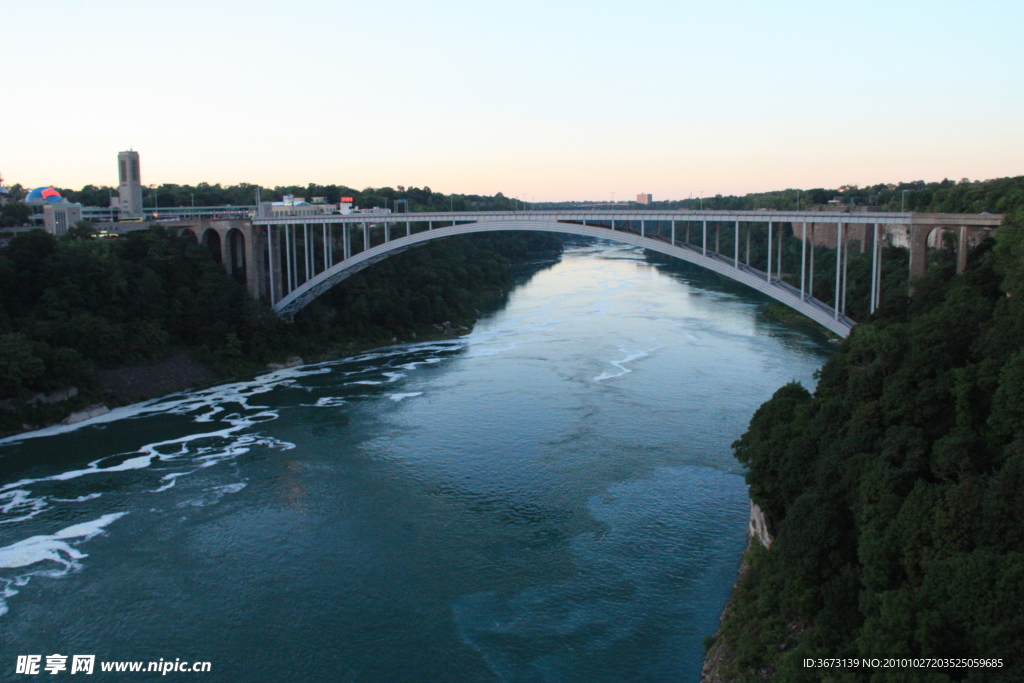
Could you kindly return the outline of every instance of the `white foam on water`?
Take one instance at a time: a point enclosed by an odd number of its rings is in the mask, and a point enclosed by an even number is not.
[[[18,514],[22,516],[2,519],[0,524],[8,524],[31,519],[49,506],[44,499],[30,497],[30,491],[20,488],[0,493],[0,513],[5,515]]]
[[[387,397],[393,401],[398,402],[411,397],[421,396],[424,392],[412,392],[410,393],[401,393],[387,394]]]
[[[179,508],[192,507],[203,507],[218,503],[224,495],[238,492],[245,488],[247,484],[244,482],[237,483],[213,487],[204,494],[198,498],[177,503],[175,507]]]
[[[71,425],[57,425],[0,439],[0,444],[17,443],[27,439],[56,435],[78,430],[87,427],[122,420],[162,414],[182,414],[199,413],[194,419],[198,422],[211,422],[214,416],[224,411],[223,405],[235,403],[246,409],[259,409],[267,407],[248,404],[249,398],[268,392],[278,387],[293,385],[302,377],[333,372],[331,367],[321,364],[314,366],[299,366],[276,371],[246,381],[230,383],[147,401],[115,409],[102,415]],[[276,413],[270,413],[276,419]]]
[[[339,397],[321,397],[312,407],[334,407],[347,404],[346,398]]]
[[[621,360],[608,362],[620,370],[616,373],[612,372],[605,372],[593,378],[595,382],[600,382],[609,379],[615,378],[632,372],[632,370],[625,367],[625,364],[650,355],[647,351],[639,351],[630,353],[624,349],[619,348],[627,356]]]
[[[181,462],[187,468],[162,475],[162,485],[149,491],[159,494],[175,486],[178,478],[235,458],[250,451],[253,446],[283,449],[294,448],[292,444],[259,434],[238,434],[243,429],[277,417],[277,412],[263,410],[247,417],[236,413],[223,418],[229,424],[222,429],[186,435],[178,438],[147,444],[134,453],[125,453],[108,456],[90,462],[87,467],[75,469],[45,477],[26,479],[0,487],[0,504],[7,513],[23,513],[16,517],[5,519],[4,523],[27,521],[51,507],[50,502],[68,502],[68,500],[44,495],[33,495],[33,484],[54,483],[58,485],[92,475],[113,474],[144,470],[163,463]],[[230,484],[227,488],[215,489],[213,495],[204,497],[204,504],[216,503],[224,493],[239,489],[245,485]],[[102,493],[96,492],[73,499],[69,502],[81,502],[99,497]]]
[[[303,382],[303,377],[328,374],[365,378],[343,384],[378,385],[397,382],[406,376],[405,367],[441,363],[443,355],[466,348],[465,342],[431,342],[364,354],[358,357],[278,370],[251,379],[177,394],[124,407],[74,425],[58,425],[0,440],[0,445],[64,433],[117,421],[165,415],[187,416],[194,424],[211,425],[201,431],[144,445],[133,451],[111,454],[61,472],[0,485],[0,513],[9,530],[60,505],[81,503],[129,489],[122,488],[78,495],[80,490],[60,498],[60,489],[94,475],[159,477],[159,485],[147,487],[149,493],[164,494],[170,490],[180,490],[179,481],[219,464],[232,461],[256,447],[290,449],[295,445],[258,433],[245,433],[254,426],[278,419],[279,410],[257,403],[259,396],[280,388],[296,387],[312,391],[322,390],[324,382]],[[92,537],[125,512],[68,527],[50,536],[33,536],[0,550],[0,569],[30,568],[27,573],[0,577],[0,615],[7,613],[6,601],[34,575],[60,576],[77,569],[84,554],[76,546]],[[240,491],[247,485],[244,481],[206,488],[175,507],[202,507],[218,503],[226,495]],[[339,406],[354,397],[320,397],[315,404],[320,407]],[[396,367],[388,363],[407,359],[410,353],[435,355]],[[394,402],[419,395],[423,392],[385,394]],[[352,371],[354,361],[364,365]],[[379,394],[371,394],[361,398],[380,398]],[[383,360],[377,367],[364,367]]]
[[[92,493],[84,495],[72,499],[51,498],[52,501],[57,502],[66,502],[73,503],[82,502],[95,499],[100,497],[104,494],[100,493]]]
[[[197,470],[192,470],[185,472],[178,472],[170,473],[162,477],[161,480],[167,482],[167,483],[150,492],[157,493],[167,490],[175,486],[178,477],[194,473]]]
[[[0,591],[0,617],[8,611],[6,600],[19,592],[13,588],[25,586],[32,576],[59,577],[80,569],[81,565],[78,561],[88,556],[74,547],[104,532],[104,528],[127,513],[122,512],[108,514],[94,520],[73,525],[60,530],[53,534],[33,536],[4,547],[0,548],[0,569],[19,569],[45,563],[49,564],[34,571],[9,578],[0,578],[0,583],[4,587]],[[61,567],[55,569],[50,563],[55,563]]]

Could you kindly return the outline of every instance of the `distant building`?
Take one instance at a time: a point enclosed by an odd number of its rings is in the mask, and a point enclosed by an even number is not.
[[[82,205],[65,201],[43,204],[43,222],[45,230],[58,237],[67,233],[69,229],[83,219]]]
[[[652,201],[652,194],[646,193],[642,193],[637,195],[636,199],[637,203],[644,204],[650,204]]]
[[[118,154],[119,179],[119,196],[117,204],[120,220],[136,220],[143,218],[143,206],[139,156],[138,152],[132,151],[125,151]]]
[[[28,223],[34,227],[45,226],[44,216],[46,207],[56,204],[62,204],[67,205],[67,203],[56,188],[45,186],[32,189],[28,192],[24,198],[23,203],[30,207],[31,213],[28,218]]]
[[[306,202],[304,198],[297,198],[291,195],[285,195],[282,202],[262,202],[259,206],[257,212],[258,217],[263,218],[291,216],[306,216],[327,215],[339,213],[344,214],[351,213],[351,203],[332,204],[320,203],[313,204]]]

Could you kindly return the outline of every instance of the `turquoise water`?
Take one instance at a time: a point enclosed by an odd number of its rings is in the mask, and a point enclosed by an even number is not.
[[[454,340],[394,346],[353,358],[295,368],[126,408],[75,428],[57,428],[0,442],[0,680],[27,680],[14,672],[17,655],[94,654],[99,661],[210,661],[210,673],[162,676],[210,681],[696,681],[703,656],[702,640],[714,630],[739,564],[749,506],[742,474],[729,449],[759,404],[792,378],[807,384],[831,351],[821,339],[759,317],[760,299],[696,275],[667,275],[648,265],[637,250],[601,244],[568,250],[560,263],[528,276],[502,309],[485,315],[471,334]],[[156,674],[102,674],[98,665],[92,680],[146,679]]]

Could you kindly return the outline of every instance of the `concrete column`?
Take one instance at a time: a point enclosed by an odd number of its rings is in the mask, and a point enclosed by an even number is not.
[[[772,222],[768,220],[767,259],[766,270],[767,278],[767,282],[771,284],[772,256]]]
[[[837,223],[837,242],[836,265],[835,299],[834,306],[834,319],[838,321],[840,312],[841,283],[842,267],[843,237],[843,223]]]
[[[273,229],[273,225],[267,226],[268,262],[269,294],[270,305],[273,306],[276,302],[274,263],[273,238],[274,238]]]
[[[323,256],[324,270],[330,269],[329,254],[328,225],[324,223],[323,226]]]
[[[284,296],[285,280],[284,267],[285,269],[284,254],[281,244],[282,226],[277,226],[276,232],[273,236],[274,242],[275,256],[273,270],[276,282],[275,291],[275,302],[280,300]]]
[[[783,242],[783,231],[780,227],[778,231],[777,244],[777,279],[781,281],[782,272],[783,248],[782,250]]]
[[[968,226],[960,226],[958,235],[957,268],[957,275],[965,272],[967,263],[968,247]]]
[[[873,313],[877,307],[878,297],[878,281],[879,261],[878,226],[876,222],[873,226],[872,237],[872,279],[870,291],[870,299],[869,312]]]
[[[291,246],[291,225],[286,224],[284,227],[285,233],[285,246],[286,268],[286,284],[284,293],[285,295],[294,288],[293,277],[292,249]]]
[[[350,225],[347,223],[343,223],[343,237],[344,259],[347,260],[352,257],[351,236]]]
[[[809,261],[809,275],[807,293],[808,298],[813,298],[814,271],[815,241],[814,239],[815,229],[815,224],[811,223],[811,245]]]
[[[645,220],[641,218],[641,228],[640,233],[641,237],[645,237]]]
[[[676,239],[676,221],[672,219],[671,224],[671,244],[675,247]]]
[[[258,299],[263,297],[263,285],[266,281],[266,276],[263,255],[265,250],[264,246],[266,234],[264,229],[247,223],[239,227],[244,239],[244,260],[247,292],[251,298]]]
[[[707,249],[707,221],[703,219],[702,224],[702,255],[706,255]]]
[[[406,221],[406,236],[410,236],[411,234],[411,225],[410,221]]]
[[[233,276],[232,269],[233,252],[228,237],[230,229],[225,230],[215,224],[213,228],[219,237],[221,246],[220,261],[226,273]]]
[[[914,291],[913,280],[925,276],[927,265],[927,237],[928,233],[932,228],[927,226],[915,225],[908,226],[909,234],[910,251],[909,272],[910,285],[909,288],[911,295]]]
[[[848,265],[850,248],[849,247],[849,238],[847,234],[843,252],[843,263],[842,286],[841,309],[842,314],[845,315],[846,309],[846,302],[848,286]],[[850,227],[847,226],[847,233]]]
[[[739,222],[738,219],[735,223],[734,250],[734,268],[738,268],[739,242],[739,233],[740,231]]]
[[[369,226],[368,222],[362,222],[363,244],[363,251],[367,251],[370,247],[370,239]]]
[[[807,240],[807,225],[805,221],[802,225],[802,239],[801,262],[800,296],[802,302],[805,298],[806,264]]]

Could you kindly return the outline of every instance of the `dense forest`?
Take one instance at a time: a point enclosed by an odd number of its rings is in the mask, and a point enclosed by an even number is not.
[[[645,205],[621,201],[617,207],[653,209],[794,210],[828,206],[828,202],[837,200],[845,206],[873,206],[885,211],[901,211],[959,213],[1006,213],[1024,208],[1024,176],[977,181],[964,180],[919,181],[872,185],[867,187],[845,186],[838,188],[794,189],[748,194],[743,196],[719,195],[670,201],[658,201]],[[261,201],[277,201],[287,194],[308,199],[321,196],[327,203],[337,203],[341,197],[352,197],[356,206],[389,208],[402,211],[553,209],[593,205],[607,206],[607,202],[526,202],[498,193],[492,196],[438,193],[427,187],[389,187],[356,189],[342,185],[321,185],[262,187],[247,183],[229,186],[201,183],[197,185],[160,184],[142,188],[145,207],[253,206],[259,193]],[[115,187],[88,185],[80,189],[58,188],[64,198],[87,206],[107,207],[117,192]],[[17,204],[9,204],[0,214],[0,227],[15,225],[23,218]],[[28,190],[20,185],[10,187],[12,199],[22,199]]]
[[[656,201],[642,206],[633,202],[621,203],[633,209],[776,210],[807,210],[829,206],[829,202],[837,201],[844,209],[852,206],[875,207],[883,211],[912,211],[922,213],[1006,213],[1024,209],[1024,176],[979,181],[966,179],[930,182],[918,181],[860,187],[852,185],[836,188],[794,189],[748,194],[743,196],[719,195],[670,201]],[[538,208],[558,208],[581,204],[580,203],[547,203],[532,205]]]
[[[814,393],[795,383],[783,387],[754,414],[748,430],[734,445],[737,458],[746,466],[751,498],[765,511],[776,538],[769,551],[753,543],[718,638],[708,643],[727,653],[719,670],[724,681],[1021,681],[1024,671],[1024,443],[1024,212],[1015,212],[995,236],[973,251],[966,274],[955,276],[933,269],[910,297],[898,297],[855,328],[822,370]],[[804,658],[883,658],[887,657],[1002,659],[1002,667],[808,668]]]
[[[17,234],[0,252],[0,434],[18,430],[24,424],[43,424],[61,419],[69,408],[107,399],[97,381],[97,370],[149,362],[183,351],[225,377],[256,370],[289,356],[321,357],[400,340],[421,339],[455,327],[472,325],[478,309],[496,304],[512,288],[511,264],[560,254],[561,242],[553,235],[497,233],[457,237],[430,243],[393,257],[342,282],[297,315],[293,323],[282,322],[265,303],[249,299],[242,284],[229,276],[204,247],[159,227],[113,239],[94,239],[88,230],[75,230],[60,240],[39,229]],[[40,395],[73,386],[81,392],[69,405],[55,406],[39,400]]]
[[[278,186],[274,188],[263,188],[247,183],[226,187],[219,184],[201,183],[195,186],[171,184],[143,187],[143,203],[145,207],[169,208],[174,207],[255,206],[258,196],[262,202],[280,201],[286,194],[310,200],[321,197],[327,203],[336,204],[344,197],[351,197],[355,205],[361,207],[378,207],[401,211],[423,211],[512,210],[525,206],[519,200],[506,197],[500,192],[491,196],[434,193],[429,187],[367,188],[359,190],[341,185]],[[111,197],[117,197],[117,187],[87,185],[81,189],[57,188],[66,200],[88,206],[109,207]],[[18,203],[11,203],[0,212],[0,228],[16,225],[28,215],[21,216]],[[9,189],[12,199],[22,199],[29,189],[15,184]]]

